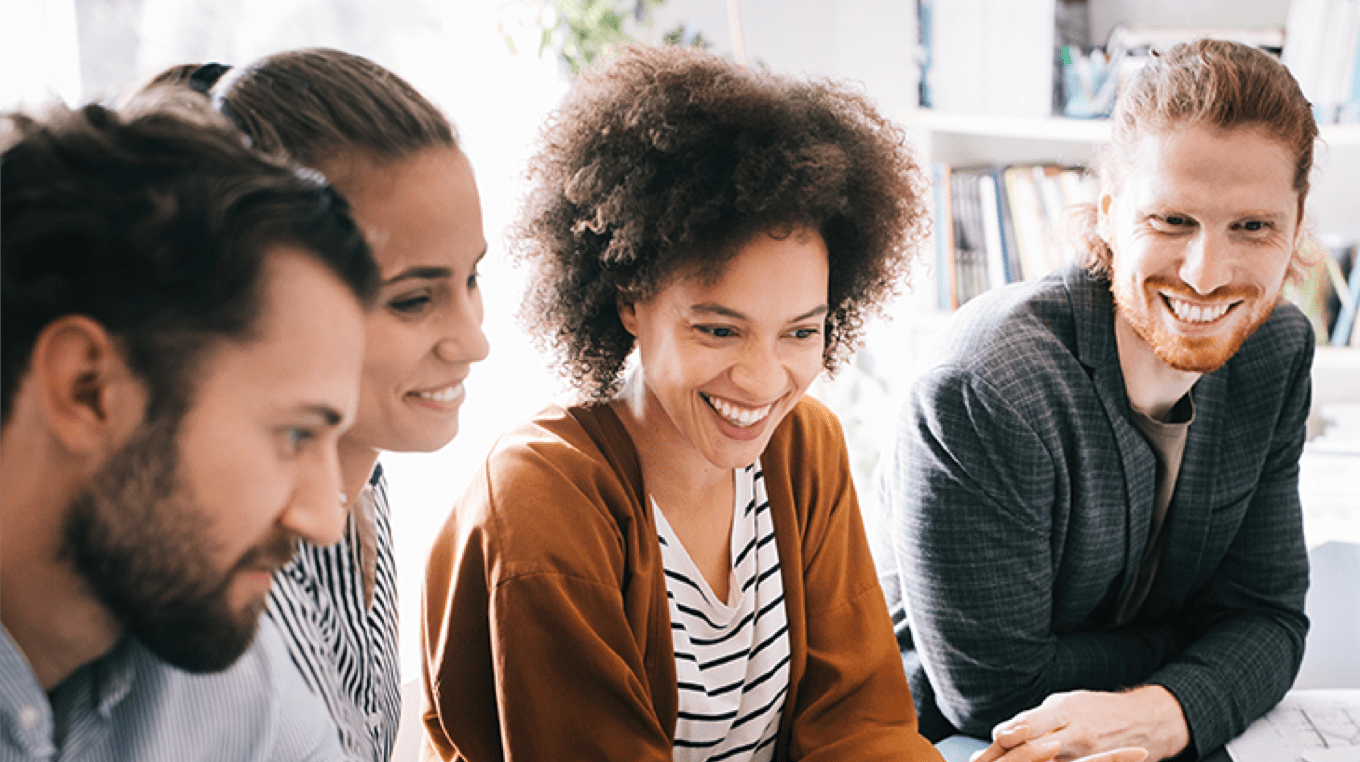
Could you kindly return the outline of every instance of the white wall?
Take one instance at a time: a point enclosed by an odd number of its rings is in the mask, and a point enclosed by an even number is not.
[[[1104,41],[1113,27],[1121,21],[1132,25],[1164,27],[1204,27],[1227,26],[1246,28],[1284,27],[1290,0],[1090,0],[1089,5],[1092,40],[1097,43]]]
[[[833,3],[822,0],[739,0],[748,61],[766,65],[776,71],[848,79],[860,83],[885,113],[891,114],[913,105],[916,100],[916,34],[915,3],[908,0],[845,0]],[[668,0],[656,13],[656,32],[665,32],[682,22],[698,27],[720,55],[733,52],[726,0]]]

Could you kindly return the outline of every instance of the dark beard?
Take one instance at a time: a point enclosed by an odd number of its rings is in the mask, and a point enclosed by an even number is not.
[[[215,569],[210,560],[216,553],[212,515],[197,504],[181,477],[176,439],[178,421],[152,421],[142,426],[102,467],[68,505],[64,527],[63,552],[96,595],[128,631],[160,659],[183,670],[198,673],[221,671],[236,661],[252,643],[264,601],[260,600],[237,612],[230,607],[229,590],[237,569],[247,566],[280,566],[292,557],[297,540],[279,531],[246,553],[229,571]]]

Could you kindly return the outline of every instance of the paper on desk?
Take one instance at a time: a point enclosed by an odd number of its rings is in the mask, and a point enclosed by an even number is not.
[[[1305,690],[1289,692],[1277,707],[1255,722],[1240,736],[1227,744],[1227,750],[1234,762],[1360,762],[1360,690]]]

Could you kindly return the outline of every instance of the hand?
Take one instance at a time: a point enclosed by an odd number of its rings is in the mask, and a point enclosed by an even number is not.
[[[1036,745],[1026,745],[1008,752],[1001,759],[1007,762],[1044,762],[1054,759],[1054,755],[1061,747],[1061,743],[1050,743],[1046,745],[1041,743]],[[1149,756],[1146,750],[1134,747],[1113,750],[1079,758],[1072,762],[1142,762]],[[979,752],[971,758],[975,762],[986,752]]]
[[[974,762],[1042,762],[1048,760],[1063,762],[1137,762],[1142,759],[1161,760],[1177,755],[1189,745],[1189,732],[1179,703],[1165,688],[1150,685],[1119,693],[1078,691],[1051,695],[1038,707],[1020,713],[993,729],[993,744],[974,757]]]

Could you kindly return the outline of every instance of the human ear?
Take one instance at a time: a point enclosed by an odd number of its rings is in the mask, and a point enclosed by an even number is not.
[[[70,315],[61,317],[44,327],[35,341],[30,365],[31,387],[37,395],[41,412],[48,428],[70,451],[78,453],[100,452],[117,446],[127,434],[140,423],[145,403],[145,391],[127,366],[115,341],[99,323],[85,316]]]
[[[616,307],[622,324],[627,332],[635,338],[638,334],[636,309],[634,301],[626,299],[621,295],[616,298]]]
[[[1113,218],[1114,198],[1112,192],[1103,189],[1097,204],[1097,235],[1108,244],[1113,237]]]

